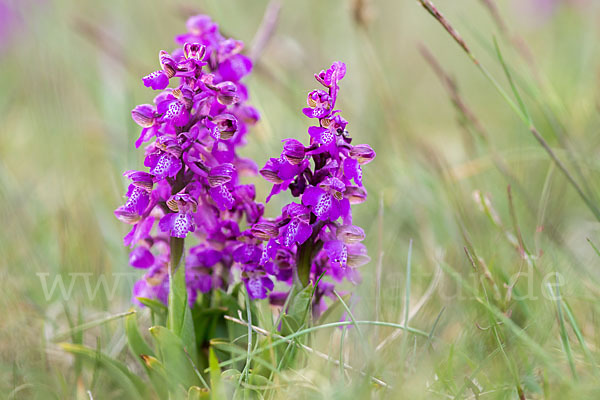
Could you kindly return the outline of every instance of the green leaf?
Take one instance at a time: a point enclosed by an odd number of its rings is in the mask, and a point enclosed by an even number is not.
[[[138,325],[137,318],[135,312],[134,312],[126,317],[125,324],[126,333],[130,350],[143,365],[143,361],[139,357],[142,355],[147,355],[155,357],[154,351],[152,349],[143,338],[139,330]]]
[[[96,363],[105,370],[112,379],[122,388],[127,392],[130,398],[147,398],[146,384],[137,376],[130,371],[125,364],[91,348],[82,345],[69,343],[60,343],[59,345],[64,350],[72,354],[80,356],[82,360],[94,364]]]
[[[310,309],[313,292],[313,286],[311,285],[305,287],[295,295],[291,300],[286,314],[282,319],[282,335],[288,335],[295,332],[303,326],[310,315]]]
[[[153,350],[143,338],[139,330],[136,314],[131,314],[126,317],[125,324],[126,333],[128,340],[128,344],[131,352],[135,357],[143,366],[160,398],[166,398],[168,395],[167,389],[166,374],[162,365],[157,359]]]
[[[210,399],[210,391],[204,388],[201,388],[197,386],[194,386],[189,389],[188,394],[188,400],[197,400]]]
[[[221,373],[218,360],[216,356],[212,347],[209,347],[209,370],[211,386],[211,398],[214,400],[220,400],[226,398],[225,393],[225,389],[223,383],[221,379]]]
[[[189,387],[198,385],[201,382],[195,372],[195,367],[191,360],[182,340],[172,332],[166,328],[161,326],[156,326],[149,329],[156,342],[157,342],[160,354],[160,359],[165,369],[168,380],[171,384],[171,391],[177,393],[177,388],[179,384],[184,387],[186,394]]]
[[[150,380],[152,383],[159,398],[162,399],[168,398],[168,384],[167,375],[164,367],[160,361],[154,357],[149,355],[141,355],[140,358],[143,363]]]
[[[244,388],[240,387],[235,391],[233,396],[233,400],[261,400],[265,398],[256,390],[248,388]]]
[[[168,308],[161,302],[157,300],[143,297],[137,297],[137,300],[141,303],[149,308],[155,313],[157,314],[166,316],[168,312]]]
[[[202,309],[197,309],[200,307],[195,307],[192,311],[193,324],[195,329],[195,336],[198,343],[204,343],[208,341],[213,337],[215,337],[215,331],[217,322],[223,319],[223,315],[227,313],[227,308],[223,307],[217,307]]]

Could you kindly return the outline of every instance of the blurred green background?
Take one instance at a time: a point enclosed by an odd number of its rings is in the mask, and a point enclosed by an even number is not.
[[[516,398],[514,377],[498,349],[483,302],[486,283],[492,302],[548,354],[545,359],[507,328],[501,341],[528,398],[595,398],[599,385],[594,371],[599,349],[600,259],[586,239],[600,243],[598,222],[528,130],[440,25],[415,1],[375,0],[283,1],[276,30],[247,81],[252,102],[263,116],[242,153],[261,165],[281,151],[281,139],[292,137],[307,141],[308,121],[301,112],[308,92],[317,86],[312,75],[339,59],[347,63],[348,73],[342,84],[339,103],[355,143],[370,143],[378,158],[363,169],[370,199],[355,209],[355,224],[365,227],[371,262],[362,268],[363,282],[354,290],[353,306],[357,317],[403,323],[409,241],[413,240],[410,294],[411,325],[429,332],[439,316],[435,331],[438,340],[426,345],[398,340],[371,356],[376,375],[396,388],[384,398],[454,397],[465,386],[463,397],[481,390],[481,398]],[[175,1],[1,0],[0,64],[0,393],[17,398],[69,398],[75,385],[72,358],[50,342],[55,335],[68,329],[67,315],[87,321],[128,310],[132,280],[138,272],[129,267],[122,238],[128,229],[111,214],[122,203],[126,185],[121,172],[143,166],[143,152],[133,147],[140,130],[129,117],[136,104],[149,103],[155,94],[141,84],[141,77],[158,68],[157,51],[174,49],[173,35],[184,32],[186,17],[202,12],[214,17],[224,34],[244,41],[249,49],[269,1],[219,0]],[[503,24],[496,23],[485,0],[437,0],[437,5],[504,88],[510,90],[492,46],[495,36],[541,134],[597,204],[599,167],[599,5],[598,1],[521,0],[496,2]],[[325,378],[314,372],[326,368],[318,363],[308,366],[305,374],[318,390],[314,393],[282,389],[279,398],[314,398],[320,390],[325,398],[367,398],[368,383],[346,385],[343,377]],[[556,316],[556,302],[544,295],[549,273],[561,273],[561,292],[571,308],[586,345],[580,347],[575,329],[567,327],[575,363],[575,373],[569,365]],[[457,112],[439,79],[418,51],[425,45],[455,82],[463,100],[488,134],[485,139]],[[105,352],[127,359],[122,323],[117,321],[85,333],[85,341],[95,347],[98,337]],[[483,286],[478,284],[482,271],[474,271],[463,247],[470,245],[490,271]],[[44,294],[43,283],[51,287],[57,277],[73,290],[66,300],[57,289],[52,297]],[[373,349],[393,331],[368,330],[368,345]],[[490,199],[489,218],[473,194],[477,190]],[[256,177],[259,199],[264,199],[271,185]],[[454,271],[478,292],[473,296],[447,271]],[[519,236],[533,256],[528,259],[514,248]],[[513,290],[532,295],[516,301],[511,286],[520,270],[523,274]],[[282,198],[267,206],[267,215],[274,215],[285,202]],[[123,395],[110,385],[96,399]],[[105,279],[109,289],[90,295],[100,279]],[[507,196],[507,184],[512,185],[513,215]],[[77,383],[86,387],[91,378],[85,374]],[[322,343],[339,340],[339,331]]]

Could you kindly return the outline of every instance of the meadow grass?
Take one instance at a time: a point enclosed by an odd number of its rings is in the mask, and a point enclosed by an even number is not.
[[[8,46],[0,51],[0,108],[3,112],[0,141],[0,314],[0,395],[7,398],[103,399],[165,396],[182,385],[194,386],[187,398],[225,397],[279,399],[447,398],[456,399],[594,399],[600,394],[599,346],[600,260],[598,161],[598,76],[600,57],[597,47],[599,7],[593,1],[561,2],[551,12],[532,12],[525,2],[463,1],[323,1],[282,2],[278,23],[248,82],[252,100],[263,116],[242,153],[261,164],[280,151],[280,139],[304,137],[308,124],[300,110],[313,83],[310,73],[337,59],[348,64],[342,104],[355,143],[370,143],[378,156],[364,172],[370,198],[355,209],[356,224],[365,227],[371,262],[362,268],[362,284],[341,288],[333,311],[311,324],[302,319],[289,335],[276,332],[282,321],[264,300],[249,304],[242,290],[237,299],[244,313],[226,318],[235,328],[235,336],[214,338],[202,361],[179,346],[186,319],[174,321],[160,305],[129,311],[131,286],[138,274],[127,265],[127,254],[121,239],[127,229],[112,216],[127,185],[120,172],[140,166],[143,156],[132,145],[139,132],[128,114],[136,104],[147,102],[151,93],[142,86],[140,77],[155,69],[156,50],[173,48],[172,38],[190,14],[208,12],[227,34],[252,43],[269,1],[216,0],[171,2],[8,1],[20,13]],[[271,185],[254,177],[259,199],[264,199]],[[266,209],[274,214],[286,201],[276,198]],[[69,295],[51,287],[60,277]],[[172,329],[151,328],[164,322]]]

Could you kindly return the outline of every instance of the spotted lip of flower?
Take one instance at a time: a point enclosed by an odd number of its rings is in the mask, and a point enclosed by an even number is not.
[[[197,208],[197,202],[188,194],[177,194],[172,196],[167,202],[167,206],[175,213],[169,213],[162,218],[159,222],[159,227],[161,231],[168,233],[171,237],[185,238],[189,232],[195,232],[195,223],[192,214],[196,212]]]
[[[162,90],[166,88],[169,84],[169,78],[166,72],[162,70],[158,70],[151,73],[142,78],[144,86],[149,87],[155,90]]]
[[[144,165],[150,169],[150,173],[159,181],[168,177],[175,177],[182,167],[182,163],[180,159],[170,152],[162,149],[161,147],[166,148],[164,144],[156,144],[150,146],[147,150],[147,155],[144,161]]]
[[[344,197],[342,192],[346,186],[338,178],[328,178],[316,186],[307,188],[302,197],[302,203],[311,207],[312,212],[316,215],[319,220],[326,220],[335,221],[341,216],[346,216],[349,212],[349,202]]]
[[[343,168],[345,177],[349,180],[354,180],[354,182],[360,186],[362,186],[362,169],[359,163],[356,159],[350,158],[346,158],[343,163]]]
[[[260,248],[256,245],[251,243],[243,243],[234,249],[232,254],[234,261],[243,264],[258,264],[261,259],[262,252]]]
[[[128,190],[127,195],[128,199],[126,203],[115,210],[114,213],[117,218],[123,222],[131,224],[138,222],[149,204],[150,197],[147,189],[142,187],[137,186],[134,184],[130,184]]]
[[[221,211],[230,210],[234,204],[234,200],[233,196],[228,188],[224,185],[218,185],[209,189],[209,193],[211,197],[217,206]]]
[[[307,100],[309,107],[303,108],[303,112],[307,117],[312,118],[325,118],[330,114],[331,108],[333,102],[331,96],[326,92],[322,90],[315,90],[309,93]]]
[[[182,91],[173,91],[166,95],[157,102],[157,110],[160,115],[160,122],[172,123],[176,126],[185,126],[189,121],[190,116],[188,107],[185,105],[189,102],[187,98],[180,96],[181,100],[174,95],[179,95]]]
[[[271,279],[267,277],[265,272],[255,267],[247,265],[242,273],[242,279],[244,282],[250,298],[255,299],[263,299],[267,297],[268,292],[272,291],[274,287],[274,284]]]
[[[309,225],[310,211],[307,207],[296,203],[291,203],[283,208],[283,214],[289,217],[290,221],[282,227],[283,231],[280,240],[280,244],[288,248],[295,244],[302,244],[312,235],[313,231],[311,226]]]

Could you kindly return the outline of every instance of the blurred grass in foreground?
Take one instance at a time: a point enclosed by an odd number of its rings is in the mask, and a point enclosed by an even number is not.
[[[358,224],[365,227],[372,262],[362,269],[363,283],[353,290],[352,313],[359,319],[404,323],[407,287],[409,325],[432,333],[431,341],[403,334],[374,350],[395,331],[389,328],[360,326],[367,343],[362,344],[356,328],[330,330],[317,334],[311,346],[389,383],[393,389],[375,388],[368,379],[315,357],[288,373],[294,385],[281,384],[267,393],[272,398],[476,398],[516,398],[519,387],[526,398],[594,398],[598,396],[600,259],[587,239],[600,246],[599,224],[529,131],[454,42],[417,2],[313,0],[284,3],[278,28],[249,81],[251,98],[263,117],[244,153],[261,164],[280,150],[283,137],[304,137],[308,125],[300,110],[313,83],[311,74],[339,58],[349,64],[340,102],[355,141],[371,143],[379,157],[364,171],[370,199],[355,211]],[[18,398],[69,398],[91,389],[95,400],[127,396],[101,369],[82,368],[49,339],[74,325],[127,311],[129,304],[131,270],[121,240],[125,229],[111,214],[121,202],[124,185],[120,172],[141,165],[141,154],[132,147],[138,130],[128,115],[133,105],[148,102],[153,94],[142,86],[140,77],[155,68],[158,49],[172,49],[171,37],[182,30],[187,16],[201,11],[210,14],[227,34],[250,43],[268,2],[231,0],[156,2],[15,0],[7,3],[16,13],[8,43],[0,47],[0,107],[3,116],[0,139],[0,314],[0,392]],[[511,92],[493,47],[493,34],[541,135],[582,185],[594,204],[598,204],[598,72],[600,53],[597,46],[599,9],[595,1],[556,1],[554,8],[542,10],[539,1],[499,2],[503,24],[496,24],[484,1],[454,2],[439,0],[436,4],[507,93]],[[80,340],[124,361],[143,376],[127,351],[122,319],[83,332]],[[451,101],[446,88],[418,50],[421,44],[428,48],[480,125],[473,124]],[[48,301],[41,283],[46,278],[49,286],[59,275],[67,286],[75,279],[72,293],[65,303],[58,292]],[[101,290],[91,294],[103,275],[115,296]],[[270,185],[256,178],[259,198],[264,198]],[[407,276],[407,252],[412,238],[411,274]],[[558,301],[549,296],[549,287],[562,295]],[[366,4],[370,12],[357,11],[356,4]],[[268,205],[271,214],[284,203]],[[533,14],[528,3],[539,3]],[[506,192],[511,183],[512,205]],[[145,312],[141,323],[150,326]]]

